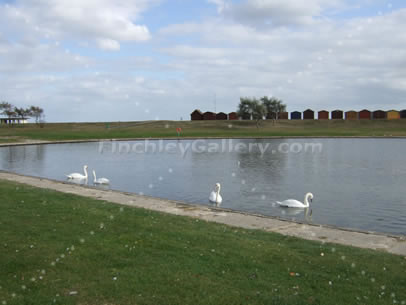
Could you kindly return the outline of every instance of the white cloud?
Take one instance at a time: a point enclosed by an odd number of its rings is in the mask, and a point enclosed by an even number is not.
[[[169,55],[178,57],[187,58],[191,58],[195,60],[204,59],[206,58],[219,59],[226,57],[230,57],[234,51],[230,49],[212,48],[200,47],[196,47],[185,45],[178,45],[166,49],[162,49],[162,51]]]
[[[308,107],[319,109],[378,107],[383,108],[406,108],[403,97],[406,92],[406,64],[406,37],[400,29],[406,27],[406,8],[379,17],[342,20],[324,20],[304,26],[297,30],[281,27],[266,29],[256,29],[250,26],[228,21],[210,20],[202,24],[173,25],[163,30],[161,35],[187,35],[201,38],[199,46],[182,44],[162,49],[166,54],[172,56],[171,67],[184,72],[191,88],[193,83],[199,84],[202,96],[207,91],[216,92],[219,100],[223,99],[229,101],[229,110],[241,95],[254,96],[266,95],[270,92],[286,101],[290,110],[303,110]]]
[[[107,50],[117,51],[120,50],[120,45],[118,41],[110,39],[98,39],[97,42],[98,46],[102,49]]]
[[[227,6],[232,2],[215,1],[223,10],[221,14],[204,19],[193,18],[183,24],[172,24],[159,30],[140,48],[131,43],[122,48],[121,43],[138,36],[131,25],[139,26],[143,12],[149,8],[149,2],[129,1],[112,2],[103,0],[100,10],[95,1],[85,2],[86,12],[92,7],[96,11],[87,15],[75,10],[80,2],[73,2],[72,9],[65,13],[38,12],[46,4],[54,9],[60,1],[34,1],[37,7],[18,1],[14,5],[0,6],[0,98],[20,106],[38,105],[44,108],[49,121],[146,120],[158,116],[163,119],[189,118],[189,114],[193,109],[214,110],[213,100],[216,93],[217,110],[227,112],[235,110],[240,96],[261,96],[271,94],[286,101],[289,111],[309,108],[333,110],[337,108],[358,110],[364,108],[405,109],[406,79],[406,37],[402,31],[406,26],[406,9],[388,10],[382,16],[349,18],[313,18],[334,4],[311,0],[315,5],[302,15],[312,17],[313,21],[297,26],[259,26],[248,21],[228,18],[235,7]],[[104,50],[114,50],[115,54],[106,54],[99,50],[87,49],[94,44]],[[110,11],[104,24],[98,19],[106,9]],[[294,8],[286,14],[294,17]],[[47,34],[49,39],[39,40]],[[286,10],[287,4],[280,3]],[[242,0],[241,5],[249,3]]]
[[[343,0],[309,0],[305,1],[299,0],[245,0],[236,3],[231,1],[223,0],[209,0],[209,2],[216,4],[218,8],[219,13],[240,23],[245,23],[253,25],[273,25],[277,26],[286,25],[302,25],[311,24],[317,17],[321,17],[325,11],[345,7]]]
[[[25,73],[52,73],[71,72],[80,69],[84,69],[87,65],[91,64],[92,60],[81,55],[68,52],[53,44],[35,44],[13,43],[6,43],[2,45],[0,44],[0,72],[9,76],[14,74],[22,76]]]
[[[228,9],[229,7],[229,5],[228,0],[206,0],[210,3],[212,3],[216,5],[217,7],[217,12],[219,13],[223,13],[225,9]]]
[[[136,42],[149,40],[151,36],[148,29],[145,25],[140,25],[133,23],[139,18],[140,14],[146,10],[148,6],[158,1],[153,1],[149,2],[145,0],[121,0],[117,1],[111,0],[74,0],[70,1],[58,0],[34,0],[26,1],[18,0],[15,4],[0,6],[0,14],[5,25],[15,29],[20,29],[21,32],[30,33],[38,37],[50,39],[71,39],[86,42],[91,41],[103,49],[114,50],[118,50],[120,41],[132,41]]]

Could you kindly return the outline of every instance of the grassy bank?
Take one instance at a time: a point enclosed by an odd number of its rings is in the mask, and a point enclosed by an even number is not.
[[[27,139],[36,140],[77,140],[92,139],[125,138],[172,137],[176,136],[176,128],[182,128],[182,137],[256,137],[279,136],[406,136],[406,120],[399,120],[349,121],[335,120],[323,121],[314,120],[310,121],[278,121],[274,123],[270,121],[261,122],[261,127],[257,128],[255,122],[251,121],[160,121],[136,122],[90,123],[47,123],[42,128],[38,125],[33,124],[6,126],[0,126],[0,142],[15,142]]]
[[[5,304],[335,304],[406,304],[405,258],[380,252],[306,241],[260,231],[244,230],[197,220],[111,204],[82,197],[44,190],[0,180],[0,230],[1,234],[0,255],[0,303]]]

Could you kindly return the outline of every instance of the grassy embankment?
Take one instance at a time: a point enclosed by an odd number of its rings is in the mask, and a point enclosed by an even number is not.
[[[322,121],[316,120],[312,121],[278,121],[274,124],[271,120],[262,122],[260,128],[256,128],[255,121],[165,121],[131,122],[93,123],[46,123],[43,128],[34,124],[7,126],[0,126],[0,143],[16,142],[28,139],[35,140],[74,140],[120,138],[147,138],[176,137],[176,127],[182,127],[182,137],[256,137],[279,136],[406,136],[406,120],[395,120],[349,121],[336,120]]]
[[[406,258],[375,251],[307,241],[285,236],[253,230],[245,230],[207,222],[108,203],[82,197],[44,190],[5,181],[0,181],[0,230],[1,234],[0,255],[0,304],[233,304],[406,304]]]

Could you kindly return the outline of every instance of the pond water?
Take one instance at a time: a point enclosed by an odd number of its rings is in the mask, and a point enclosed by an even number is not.
[[[120,141],[66,144],[36,145],[0,148],[0,169],[18,173],[66,181],[65,174],[83,171],[83,165],[88,164],[90,172],[95,169],[98,177],[108,177],[111,182],[109,188],[210,206],[208,198],[216,182],[221,183],[222,207],[230,209],[280,217],[300,221],[388,233],[406,235],[406,140],[402,139],[245,139],[221,140],[156,140],[121,142]],[[306,192],[312,192],[315,196],[309,212],[278,207],[274,202],[292,198],[302,201]],[[89,177],[88,184],[92,184],[93,178]]]

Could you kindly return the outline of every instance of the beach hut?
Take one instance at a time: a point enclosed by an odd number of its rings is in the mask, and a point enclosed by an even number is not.
[[[402,119],[406,119],[406,110],[402,110],[401,112],[400,110],[400,118]]]
[[[238,120],[238,116],[236,112],[230,112],[228,115],[228,120]]]
[[[352,110],[345,112],[345,119],[348,120],[357,120],[358,118],[358,113],[355,111]]]
[[[370,120],[371,118],[371,112],[369,110],[363,109],[365,110],[361,110],[359,113],[359,119],[361,120],[365,119]]]
[[[342,121],[343,117],[343,111],[341,110],[334,110],[331,115],[332,119],[341,119]]]
[[[386,119],[386,112],[381,110],[377,110],[373,112],[372,115],[373,119]]]
[[[303,114],[303,119],[308,120],[314,120],[314,111],[310,109],[308,109],[304,111]]]
[[[288,120],[289,116],[288,112],[281,112],[279,113],[278,114],[278,119],[281,120]]]
[[[322,110],[318,112],[318,119],[321,120],[328,120],[329,118],[329,112],[325,110]]]
[[[389,120],[393,120],[400,119],[400,112],[395,110],[391,110],[387,112],[387,119]]]
[[[216,114],[212,112],[205,112],[203,115],[203,120],[216,120]]]
[[[220,112],[216,114],[216,120],[227,120],[227,118],[228,118],[226,113]]]
[[[266,119],[271,119],[273,120],[277,118],[277,113],[275,112],[270,111],[272,112],[267,113]]]
[[[291,117],[291,120],[300,120],[302,119],[301,114],[302,113],[298,111],[294,111],[290,113]]]
[[[192,121],[197,120],[203,120],[203,113],[199,110],[198,109],[194,110],[191,114],[191,119]]]

